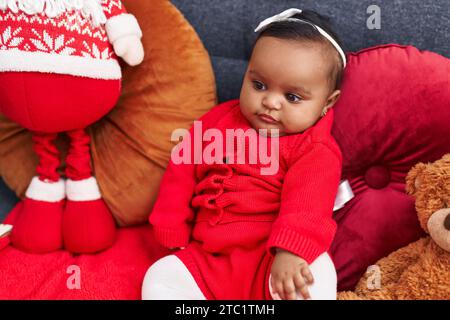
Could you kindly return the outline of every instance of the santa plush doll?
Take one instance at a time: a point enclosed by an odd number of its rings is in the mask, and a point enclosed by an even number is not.
[[[106,249],[114,243],[116,231],[114,220],[102,197],[91,167],[90,150],[90,138],[84,129],[110,111],[119,97],[121,74],[118,56],[130,65],[137,65],[142,61],[144,53],[141,41],[142,33],[134,16],[127,13],[120,0],[0,0],[0,112],[20,125],[31,131],[35,151],[39,158],[36,175],[32,180],[16,217],[10,239],[14,246],[30,252],[43,253],[65,248],[69,251],[77,253],[91,253]],[[61,161],[59,152],[53,143],[59,133],[66,133],[70,140],[70,146],[65,160],[66,164],[65,174],[62,178],[57,171]]]

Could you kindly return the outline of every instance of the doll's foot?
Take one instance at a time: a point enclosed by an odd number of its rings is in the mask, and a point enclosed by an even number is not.
[[[55,251],[62,248],[62,218],[65,201],[65,188],[63,179],[57,182],[44,182],[35,177],[32,181],[26,193],[26,198],[14,210],[14,223],[10,238],[12,245],[21,250],[33,253],[45,253]]]
[[[111,213],[103,199],[101,198],[96,179],[92,177],[87,179],[79,181],[67,180],[66,186],[68,198],[63,216],[63,233],[64,245],[67,250],[74,253],[94,253],[108,248],[115,242],[116,231],[115,222]]]

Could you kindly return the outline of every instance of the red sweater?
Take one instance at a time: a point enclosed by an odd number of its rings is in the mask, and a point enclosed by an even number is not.
[[[208,221],[210,225],[217,226],[213,241],[226,241],[237,236],[230,233],[230,223],[237,221],[273,221],[266,247],[272,255],[274,248],[281,248],[297,254],[310,263],[329,248],[335,233],[336,225],[332,218],[333,207],[341,174],[342,157],[339,148],[331,135],[331,128],[333,120],[332,110],[312,127],[300,134],[279,137],[279,168],[277,173],[272,175],[261,175],[260,169],[270,165],[254,164],[183,164],[177,165],[170,161],[161,183],[158,197],[150,217],[157,240],[166,247],[185,247],[191,240],[191,232],[194,224],[203,221]],[[250,125],[240,111],[239,101],[234,100],[217,106],[201,118],[203,132],[211,127],[221,131],[224,138],[226,129],[249,129]],[[184,139],[183,143],[190,143],[193,147],[193,140]],[[220,226],[227,224],[226,230],[222,233]],[[242,232],[242,226],[236,227],[236,233]],[[202,151],[207,145],[212,142],[203,142]],[[246,154],[248,157],[249,147],[247,142]],[[190,134],[194,137],[194,131],[191,127]]]

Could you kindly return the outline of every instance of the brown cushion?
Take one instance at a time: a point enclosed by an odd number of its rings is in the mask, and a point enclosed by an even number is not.
[[[145,61],[138,67],[131,68],[124,65],[122,95],[117,105],[110,114],[91,127],[93,166],[103,195],[114,215],[120,225],[131,225],[141,223],[146,221],[157,195],[160,180],[169,159],[171,149],[175,143],[170,140],[172,131],[177,128],[189,128],[193,121],[206,112],[216,104],[215,80],[208,54],[194,30],[181,14],[168,0],[125,0],[128,11],[137,17],[144,35]],[[29,133],[0,115],[0,174],[7,184],[19,197],[23,195],[35,171],[37,159],[32,150],[31,137]],[[57,142],[64,153],[67,143],[63,135]]]

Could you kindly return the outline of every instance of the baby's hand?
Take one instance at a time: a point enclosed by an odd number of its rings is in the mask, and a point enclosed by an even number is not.
[[[300,292],[304,299],[309,299],[310,295],[307,286],[312,284],[314,280],[312,274],[306,261],[299,256],[284,250],[278,249],[271,269],[271,278],[272,294],[278,294],[282,300],[297,300],[297,292]]]

